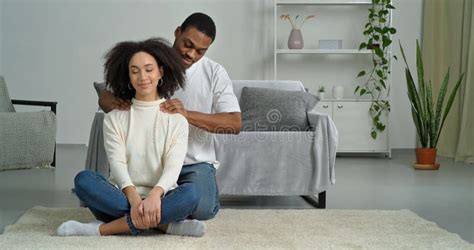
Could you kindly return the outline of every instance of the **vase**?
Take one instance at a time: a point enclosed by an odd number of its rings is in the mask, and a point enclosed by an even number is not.
[[[320,100],[326,99],[325,98],[325,92],[319,92],[318,96]]]
[[[292,29],[289,36],[288,43],[288,48],[291,49],[301,49],[305,46],[304,45],[302,34],[300,29]]]
[[[344,87],[342,86],[334,86],[332,92],[333,90],[333,97],[336,99],[342,99],[344,95]]]

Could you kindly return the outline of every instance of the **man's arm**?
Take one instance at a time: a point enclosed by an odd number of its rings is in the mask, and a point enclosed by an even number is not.
[[[239,134],[241,127],[241,113],[239,112],[209,114],[193,111],[187,111],[188,115],[187,118],[189,123],[195,126],[205,130],[212,133],[225,134]]]
[[[125,110],[129,110],[130,108],[131,103],[128,101],[126,101],[114,96],[113,93],[106,89],[105,89],[100,92],[99,99],[98,103],[101,109],[106,113],[110,112],[114,109]]]
[[[196,127],[206,130],[207,132],[225,134],[239,134],[241,127],[241,112],[236,112],[222,113],[210,114],[194,111],[187,111],[182,103],[179,99],[173,99],[165,102],[160,105],[162,111],[169,113],[179,113],[183,115],[188,121],[188,123]]]

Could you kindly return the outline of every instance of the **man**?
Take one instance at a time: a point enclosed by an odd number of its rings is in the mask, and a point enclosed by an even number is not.
[[[239,105],[236,97],[233,92],[231,81],[225,69],[219,64],[204,56],[210,46],[215,39],[216,29],[214,22],[208,15],[201,13],[193,13],[174,31],[175,39],[173,47],[181,56],[186,69],[186,87],[176,92],[173,98],[161,105],[161,111],[171,113],[180,113],[187,119],[190,125],[188,149],[182,170],[178,180],[178,184],[193,182],[199,187],[201,198],[196,211],[192,214],[192,218],[200,220],[212,219],[218,212],[220,205],[215,175],[217,162],[211,133],[225,133],[238,134],[241,127],[241,117]],[[108,112],[116,108],[124,110],[129,108],[130,104],[113,96],[108,90],[103,90],[100,95],[99,104],[104,111]]]

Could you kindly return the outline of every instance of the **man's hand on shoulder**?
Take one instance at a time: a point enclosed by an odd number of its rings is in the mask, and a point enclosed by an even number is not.
[[[206,131],[211,133],[228,134],[239,134],[241,127],[241,113],[239,112],[218,113],[212,114],[203,113],[196,111],[190,111],[186,110],[182,102],[178,99],[171,99],[160,104],[160,108],[163,112],[172,114],[177,113],[182,114],[187,120],[189,124]]]
[[[130,109],[131,103],[130,101],[123,100],[119,98],[114,96],[110,91],[106,90],[102,90],[100,94],[99,101],[99,105],[103,111],[107,113],[115,109],[123,110],[125,111]]]
[[[170,99],[160,104],[160,108],[163,112],[172,114],[176,113],[180,113],[181,114],[187,119],[188,119],[188,113],[183,104],[179,99]]]

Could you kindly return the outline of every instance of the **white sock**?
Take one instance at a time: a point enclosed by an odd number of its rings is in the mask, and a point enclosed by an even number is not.
[[[66,222],[65,222],[60,225],[57,230],[57,235],[60,236],[100,236],[99,226],[104,223],[103,222],[96,220],[89,223],[81,223],[77,221],[71,220]]]
[[[199,237],[203,236],[207,228],[205,223],[201,221],[196,220],[192,219],[194,220],[186,220],[178,222],[173,222],[168,224],[168,227],[166,233],[174,235],[191,236]]]

